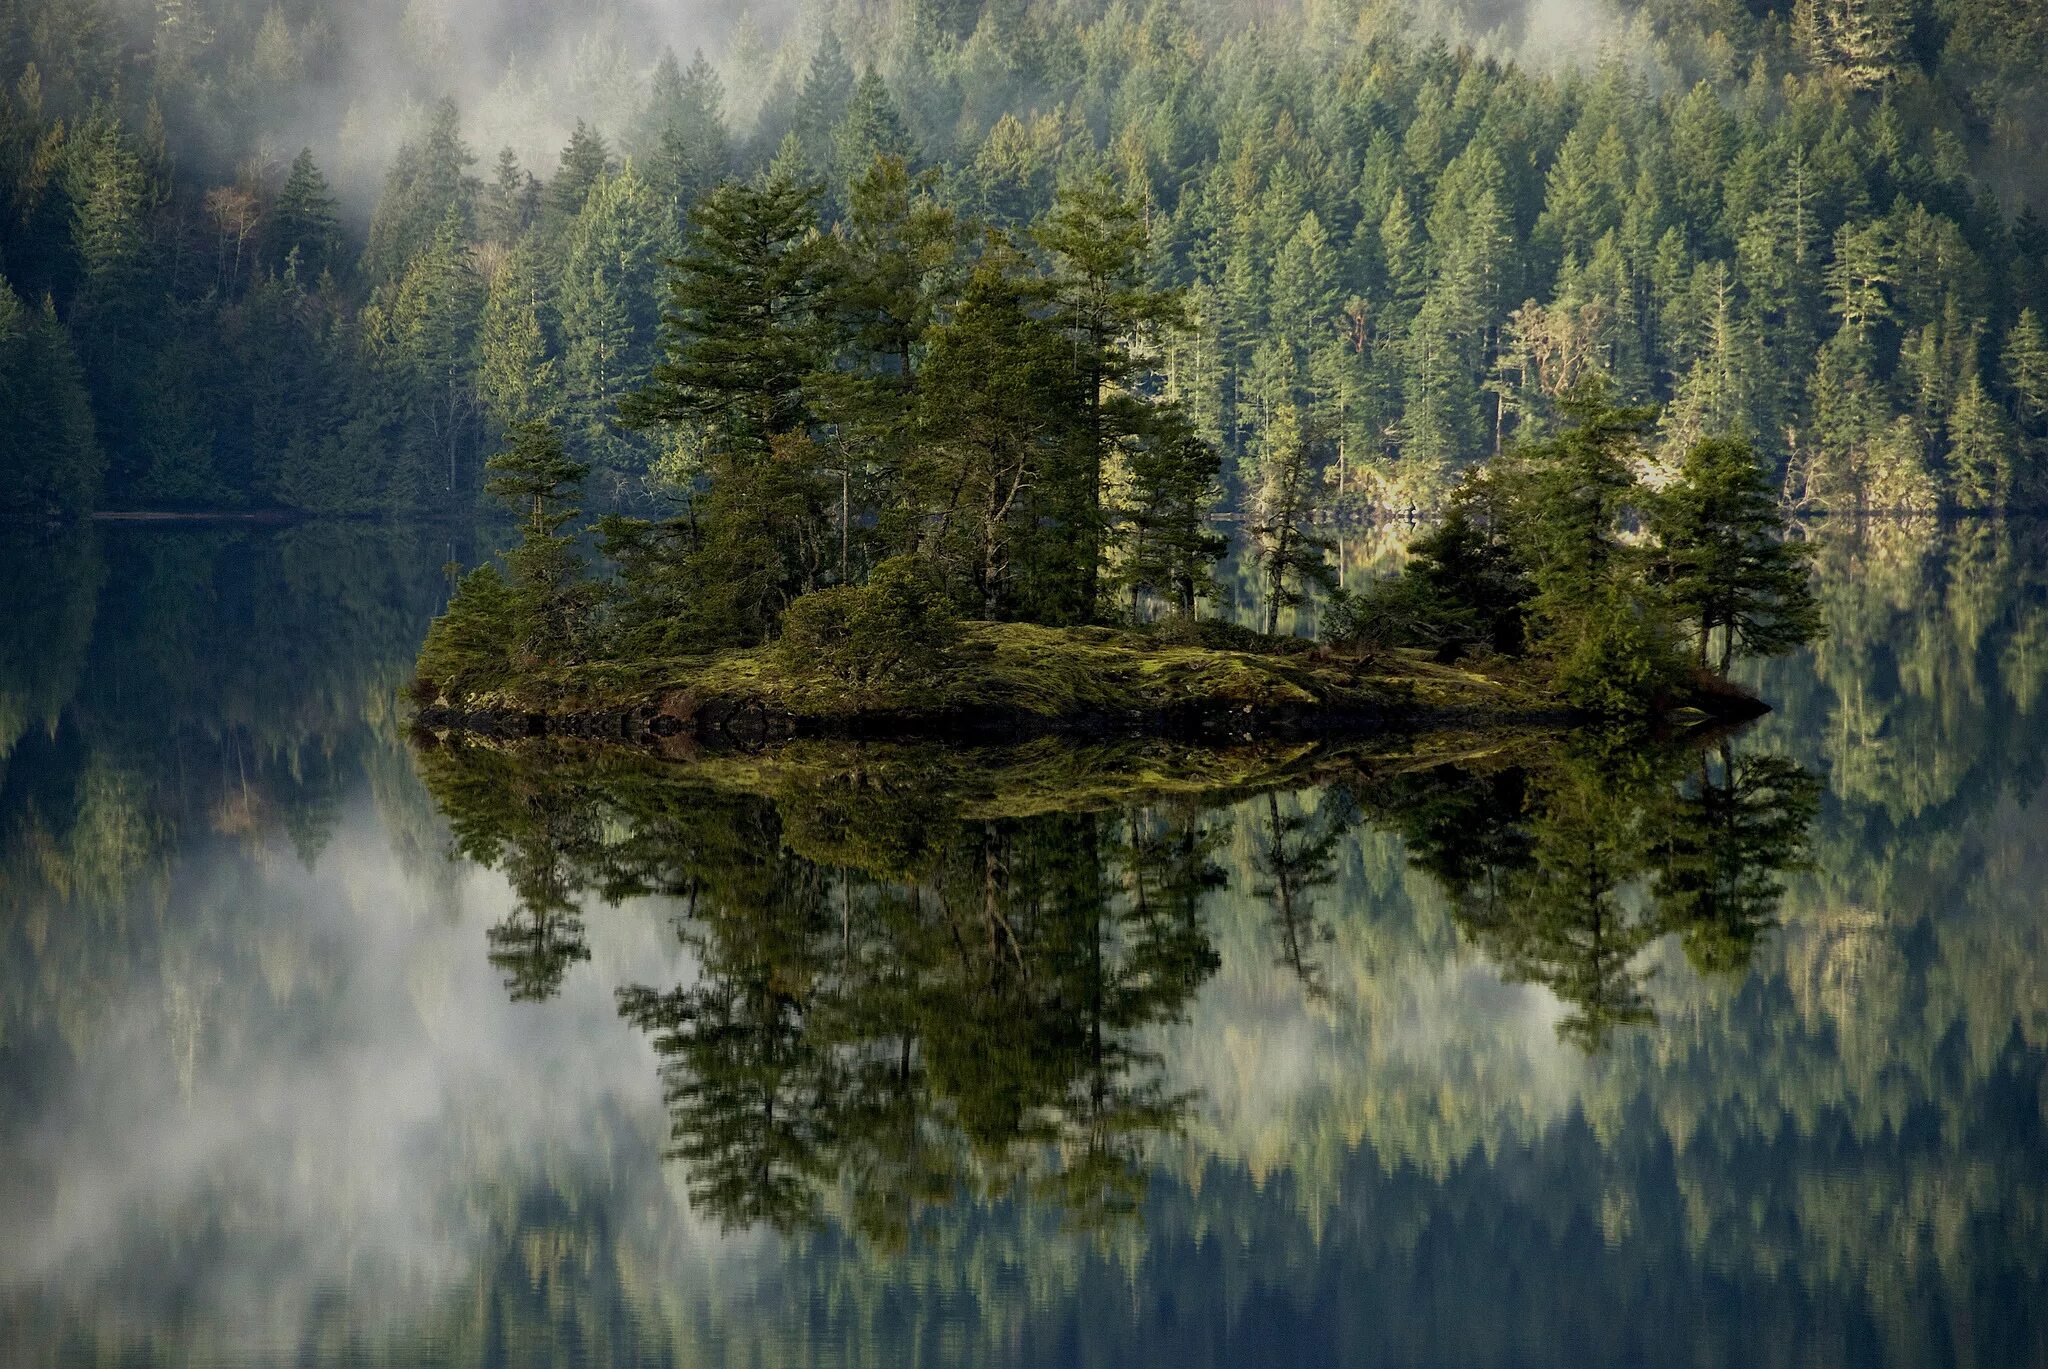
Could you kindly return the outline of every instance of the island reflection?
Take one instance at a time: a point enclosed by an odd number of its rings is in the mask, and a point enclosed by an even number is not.
[[[465,857],[504,873],[517,902],[488,934],[489,954],[513,1000],[546,1001],[588,952],[584,909],[658,895],[678,901],[675,930],[697,971],[688,983],[621,987],[617,1010],[655,1045],[670,1122],[670,1157],[684,1168],[692,1204],[730,1230],[762,1224],[788,1233],[833,1219],[891,1249],[949,1203],[1021,1196],[1052,1205],[1075,1227],[1099,1228],[1136,1214],[1161,1143],[1182,1133],[1195,1093],[1172,1087],[1154,1033],[1178,1021],[1221,964],[1204,903],[1230,884],[1224,806],[1249,800],[1256,849],[1242,876],[1266,913],[1271,955],[1312,1002],[1328,995],[1320,952],[1347,911],[1333,895],[1341,850],[1366,827],[1393,834],[1450,900],[1458,932],[1511,982],[1542,985],[1563,1008],[1556,1033],[1585,1053],[1601,1052],[1616,1032],[1653,1027],[1651,946],[1673,936],[1698,974],[1740,977],[1776,920],[1784,873],[1802,866],[1821,786],[1801,765],[1725,734],[1677,738],[1594,732],[1500,738],[1432,737],[1218,752],[1154,745],[986,749],[799,743],[755,756],[675,760],[570,742],[485,743],[420,735],[420,768]]]

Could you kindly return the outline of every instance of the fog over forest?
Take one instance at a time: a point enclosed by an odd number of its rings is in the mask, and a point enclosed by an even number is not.
[[[2048,9],[2025,0],[1323,0],[1261,6],[1222,0],[822,0],[764,5],[613,3],[592,9],[494,0],[0,0],[0,392],[18,397],[8,503],[30,519],[98,508],[253,508],[467,517],[483,505],[483,466],[516,422],[541,417],[559,426],[600,507],[648,510],[704,491],[709,457],[702,425],[621,418],[672,347],[669,262],[693,249],[703,199],[722,182],[782,181],[813,194],[790,239],[855,244],[858,189],[876,166],[901,168],[911,208],[951,224],[946,261],[926,261],[891,361],[855,332],[824,340],[812,379],[915,371],[956,309],[953,292],[993,240],[1054,271],[1045,230],[1065,194],[1098,181],[1143,223],[1132,264],[1179,314],[1126,339],[1140,365],[1118,388],[1175,405],[1219,458],[1217,508],[1279,498],[1308,515],[1432,508],[1483,457],[1554,429],[1565,392],[1593,375],[1625,403],[1658,406],[1657,461],[1712,433],[1755,445],[1794,506],[1870,512],[2037,507],[2048,500],[2048,231],[2035,207]],[[900,457],[941,440],[905,410],[898,449],[849,452],[825,391],[807,383],[806,425],[823,442],[815,474],[853,469],[847,498],[871,516]],[[828,333],[848,318],[821,293],[802,304]]]

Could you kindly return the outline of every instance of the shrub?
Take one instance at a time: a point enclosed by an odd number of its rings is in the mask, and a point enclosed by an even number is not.
[[[783,618],[782,653],[790,666],[801,671],[821,671],[856,687],[911,680],[938,669],[958,635],[958,622],[941,586],[925,564],[913,556],[889,558],[876,567],[866,585],[837,587],[801,596],[790,605]]]
[[[1580,632],[1558,660],[1556,679],[1558,690],[1570,706],[1589,713],[1612,717],[1640,716],[1654,711],[1684,680],[1687,667],[1675,647],[1667,626],[1625,595],[1613,595],[1603,611],[1589,615]]]

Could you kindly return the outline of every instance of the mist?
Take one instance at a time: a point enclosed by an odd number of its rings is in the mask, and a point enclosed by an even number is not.
[[[719,68],[728,92],[727,119],[744,136],[758,103],[774,89],[794,90],[823,32],[834,29],[857,66],[881,50],[887,35],[914,21],[911,0],[878,10],[800,4],[800,0],[617,0],[589,7],[534,0],[368,0],[346,7],[324,0],[216,0],[202,11],[197,0],[118,0],[131,44],[149,50],[156,66],[203,62],[217,45],[252,54],[231,88],[215,88],[200,118],[173,120],[175,150],[211,180],[276,172],[303,147],[312,149],[357,219],[367,217],[393,155],[443,98],[457,103],[465,141],[484,163],[505,147],[544,180],[577,121],[589,123],[617,143],[644,105],[648,80],[665,50],[685,63],[700,50]],[[1414,37],[1436,37],[1486,58],[1544,69],[1587,68],[1615,59],[1647,64],[1648,38],[1609,0],[1414,0],[1395,9],[1400,27]],[[732,38],[744,19],[760,46],[753,69],[735,69]],[[1225,32],[1246,21],[1271,24],[1275,15],[1234,14],[1230,5],[1212,4],[1209,17]],[[1026,116],[1056,102],[1027,91],[1002,103]],[[1005,109],[979,110],[987,124]],[[884,71],[900,87],[904,74]]]

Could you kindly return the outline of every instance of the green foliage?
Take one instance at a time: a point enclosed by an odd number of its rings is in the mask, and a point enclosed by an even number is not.
[[[1751,446],[1731,438],[1710,438],[1694,443],[1663,490],[1647,488],[1636,473],[1648,465],[1638,441],[1653,417],[1647,411],[1615,409],[1595,386],[1565,398],[1570,427],[1475,473],[1455,494],[1444,522],[1412,544],[1410,564],[1400,575],[1338,602],[1327,635],[1336,642],[1373,648],[1426,646],[1447,660],[1476,647],[1511,655],[1527,650],[1543,663],[1562,699],[1586,713],[1641,717],[1668,706],[1689,683],[1676,641],[1689,628],[1702,678],[1719,633],[1718,671],[1725,676],[1738,656],[1779,655],[1823,635],[1810,585],[1807,544],[1789,542],[1777,493]]]
[[[1737,655],[1774,656],[1815,639],[1823,630],[1809,583],[1810,545],[1787,541],[1777,494],[1754,451],[1745,442],[1710,438],[1694,445],[1682,462],[1675,483],[1650,505],[1648,522],[1660,545],[1660,580],[1672,606],[1695,626],[1698,664],[1705,668],[1714,632],[1723,634],[1718,666],[1724,675]]]
[[[935,1],[883,26],[830,0],[779,58],[749,22],[719,63],[661,52],[645,79],[594,30],[563,83],[521,52],[487,107],[467,112],[479,136],[512,94],[577,129],[541,181],[506,151],[482,183],[448,87],[456,37],[427,12],[385,19],[412,37],[379,65],[379,98],[422,111],[388,166],[364,165],[366,104],[315,98],[333,56],[305,0],[264,8],[174,0],[142,30],[29,0],[6,21],[13,87],[0,98],[0,257],[21,299],[51,299],[84,369],[109,462],[105,496],[461,515],[471,509],[498,428],[566,404],[565,440],[599,468],[596,499],[641,514],[710,431],[635,437],[613,414],[658,359],[651,331],[669,298],[651,266],[727,177],[811,188],[816,222],[774,239],[858,276],[891,267],[874,245],[875,159],[925,167],[899,246],[950,216],[961,258],[914,279],[941,316],[985,231],[1026,235],[1042,282],[1032,306],[1073,345],[1064,469],[1039,491],[1038,611],[1078,622],[1105,613],[1128,586],[1121,466],[1152,402],[1171,397],[1219,451],[1230,494],[1249,505],[1284,410],[1305,416],[1316,512],[1399,513],[1436,506],[1477,458],[1554,432],[1571,387],[1599,374],[1623,403],[1666,406],[1655,455],[1668,466],[1706,435],[1747,439],[1800,501],[1834,511],[1925,512],[2039,505],[2048,462],[2036,392],[2048,243],[2016,172],[2042,128],[2029,7],[1944,0],[1824,0],[1780,10],[1778,20],[1634,0],[1620,60],[1587,73],[1516,64],[1511,32],[1453,22],[1477,47],[1438,48],[1414,32],[1400,0],[1363,0],[1340,22],[1280,15],[1270,43],[1237,11],[975,13]],[[449,235],[482,284],[522,249],[545,290],[484,347],[469,290],[427,293],[461,348],[433,350],[432,379],[392,359],[396,294],[447,274]],[[280,453],[274,377],[249,378],[237,352],[245,304],[280,283],[321,301],[289,364],[334,377]],[[843,580],[880,556],[913,548],[899,478],[909,441],[852,446],[814,432],[848,487]],[[840,421],[828,376],[897,380],[896,416],[907,413],[925,344],[914,338],[889,361],[842,319],[783,359],[820,382],[762,432]],[[384,176],[359,244],[320,165],[350,187]],[[277,130],[304,128],[317,153],[272,166]],[[638,192],[586,222],[602,191],[632,180]]]
[[[784,616],[780,649],[790,668],[800,671],[822,671],[857,689],[885,683],[923,680],[943,668],[958,631],[953,609],[932,569],[911,557],[894,557],[880,562],[864,585],[821,589],[793,600]]]
[[[568,457],[559,433],[544,422],[527,422],[511,429],[509,445],[488,462],[490,492],[521,517],[521,542],[505,554],[513,612],[513,663],[525,668],[553,666],[574,658],[586,644],[594,590],[585,577],[585,565],[574,536],[563,531],[581,512],[570,503],[591,468]]]
[[[1675,696],[1686,675],[1668,623],[1657,615],[1653,601],[1618,587],[1584,605],[1585,618],[1554,631],[1551,644],[1553,676],[1560,695],[1573,707],[1594,715],[1613,718],[1653,716]]]
[[[514,653],[519,633],[517,596],[495,566],[487,564],[468,572],[459,582],[445,612],[431,624],[420,650],[414,673],[421,693],[455,700],[489,694],[514,674]]]
[[[1461,488],[1443,522],[1409,544],[1410,560],[1401,574],[1336,602],[1323,635],[1326,640],[1370,649],[1403,646],[1428,648],[1447,661],[1477,649],[1510,656],[1522,652],[1530,589],[1526,570],[1498,528],[1483,523],[1477,513],[1476,482]]]
[[[35,519],[89,511],[96,497],[104,460],[96,438],[91,401],[68,337],[52,312],[32,312],[0,277],[0,410],[5,412],[11,456],[0,470],[0,507],[9,517]]]

